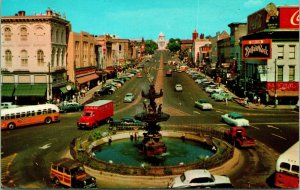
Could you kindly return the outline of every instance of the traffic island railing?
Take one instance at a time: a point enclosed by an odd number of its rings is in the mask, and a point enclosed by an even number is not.
[[[186,130],[166,131],[161,131],[163,136],[169,136],[179,138],[184,134],[186,140],[193,140],[199,142],[203,147],[212,150],[214,146],[216,151],[214,155],[208,158],[200,158],[198,162],[171,166],[152,166],[145,164],[139,167],[137,166],[128,166],[130,165],[112,163],[96,159],[92,153],[102,144],[107,143],[111,137],[115,140],[127,138],[129,132],[121,132],[117,133],[112,136],[108,133],[96,134],[99,132],[90,133],[90,135],[86,135],[79,138],[74,138],[70,144],[70,153],[73,158],[96,170],[103,171],[125,175],[132,175],[139,176],[137,175],[150,176],[157,176],[178,175],[183,173],[184,171],[194,169],[210,169],[218,167],[225,163],[233,157],[234,147],[226,142],[222,140],[223,136],[223,132],[206,128],[190,128],[190,131]]]

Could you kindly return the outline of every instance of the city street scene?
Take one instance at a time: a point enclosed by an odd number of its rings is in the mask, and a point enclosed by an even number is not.
[[[257,0],[219,0],[213,1],[191,0],[138,1],[74,0],[3,0],[2,4],[1,29],[1,189],[93,188],[106,189],[138,188],[142,189],[193,188],[276,189],[299,188],[299,5],[297,0],[275,0],[271,1]]]

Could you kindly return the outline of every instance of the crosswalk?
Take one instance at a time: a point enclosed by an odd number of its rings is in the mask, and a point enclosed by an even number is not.
[[[10,178],[10,167],[13,161],[17,155],[17,153],[15,153],[11,155],[4,158],[1,158],[1,184],[7,186],[11,186],[13,182]]]

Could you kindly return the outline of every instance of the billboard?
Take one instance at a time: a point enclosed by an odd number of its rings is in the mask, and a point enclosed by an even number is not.
[[[262,60],[271,59],[272,57],[271,53],[272,53],[271,47],[272,43],[272,39],[261,39],[259,40],[243,40],[242,43],[242,59],[245,60]]]
[[[280,28],[285,29],[299,29],[299,7],[281,7],[279,8],[280,16],[279,22]]]

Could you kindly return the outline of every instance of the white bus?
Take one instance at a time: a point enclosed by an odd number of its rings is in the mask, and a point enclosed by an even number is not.
[[[292,146],[283,153],[281,154],[277,160],[276,167],[275,181],[275,185],[278,187],[285,188],[299,188],[299,141]]]
[[[36,105],[24,106],[15,108],[3,109],[1,111],[1,129],[14,129],[18,127],[26,126],[31,125],[43,123],[49,124],[53,122],[57,122],[61,120],[60,119],[59,109],[56,105],[52,104],[39,104],[41,105]]]

